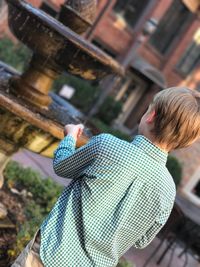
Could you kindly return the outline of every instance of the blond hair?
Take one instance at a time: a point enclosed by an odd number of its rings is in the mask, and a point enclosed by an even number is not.
[[[169,150],[186,147],[199,137],[200,137],[200,93],[196,91],[187,88],[179,87],[173,87],[164,90],[156,94],[150,107],[155,110],[155,116],[154,127],[152,131],[155,138],[158,143],[163,144],[163,143],[168,145]]]

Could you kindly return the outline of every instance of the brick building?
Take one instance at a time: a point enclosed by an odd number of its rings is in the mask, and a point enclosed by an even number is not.
[[[113,0],[105,14],[90,37],[91,41],[98,45],[108,53],[113,56],[123,64],[128,59],[129,76],[115,94],[117,99],[124,102],[123,112],[116,121],[120,128],[131,133],[148,105],[154,93],[163,88],[180,85],[184,85],[196,90],[200,90],[200,20],[196,14],[190,11],[185,3],[193,1],[169,0],[149,0],[139,1],[131,0],[127,1],[121,0]],[[197,142],[190,148],[179,150],[173,153],[179,159],[183,166],[183,180],[179,191],[186,197],[200,207],[200,142]],[[157,21],[157,27],[153,34],[147,38],[137,47],[137,41],[144,27],[145,22],[150,19]],[[99,3],[99,10],[105,5],[106,0],[101,0]]]
[[[109,83],[107,87],[111,87],[111,93],[115,98],[123,103],[123,111],[114,123],[116,127],[130,134],[134,133],[138,123],[142,115],[145,111],[154,94],[165,87],[181,85],[185,85],[196,90],[200,90],[200,68],[198,68],[200,61],[200,21],[195,13],[191,12],[185,4],[189,0],[145,0],[141,1],[133,0],[98,0],[98,7],[97,22],[88,36],[89,40],[117,60],[127,68],[127,76],[118,84]],[[180,160],[183,164],[184,172],[184,177],[180,191],[192,201],[200,206],[200,199],[196,194],[200,194],[200,144],[198,142],[190,148],[178,151],[174,153]],[[59,11],[59,6],[65,1],[51,0],[46,1],[38,0],[29,0],[33,5],[41,8],[53,16]],[[6,11],[6,6],[4,1],[0,1],[0,36],[7,34],[11,36],[7,26]],[[156,30],[149,36],[144,35],[144,30],[148,26],[147,21],[153,23]]]
[[[189,10],[181,0],[149,0],[139,1],[131,0],[127,1],[119,0],[112,0],[112,3],[90,37],[91,41],[113,56],[123,64],[129,62],[130,76],[125,80],[123,85],[115,93],[117,100],[121,100],[124,104],[123,114],[121,114],[117,121],[120,128],[129,133],[131,133],[148,104],[143,102],[145,98],[150,99],[155,92],[167,86],[186,85],[193,89],[200,89],[200,71],[197,67],[200,61],[199,43],[200,41],[200,21],[197,16]],[[145,40],[138,46],[137,41],[144,27],[145,22],[151,19],[157,22],[157,28],[153,34]],[[106,0],[99,0],[99,11],[106,4]],[[130,77],[132,73],[131,81],[130,83]]]

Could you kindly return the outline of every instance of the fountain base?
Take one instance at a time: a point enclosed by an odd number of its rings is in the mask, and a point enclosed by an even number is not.
[[[36,106],[24,103],[22,99],[17,97],[10,92],[9,83],[9,79],[19,75],[19,73],[14,72],[14,70],[9,68],[9,66],[0,63],[0,136],[0,151],[6,154],[10,155],[18,151],[22,147],[26,148],[32,151],[48,157],[53,157],[53,153],[61,139],[64,137],[63,132],[63,126],[69,123],[77,124],[82,122],[67,111],[64,107],[60,106],[53,101],[47,109],[42,109]],[[82,136],[77,143],[77,147],[84,145],[88,140],[87,136]]]
[[[60,74],[60,72],[53,70],[53,66],[50,62],[46,62],[44,66],[45,60],[36,55],[35,54],[32,58],[29,68],[21,76],[17,76],[10,79],[10,89],[12,93],[28,102],[40,108],[47,109],[50,104],[51,104],[52,100],[48,93],[51,88],[54,81]]]
[[[51,97],[50,97],[47,95],[45,95],[37,91],[32,87],[21,79],[22,78],[15,77],[10,80],[10,91],[15,95],[18,97],[19,97],[32,104],[41,108],[47,108],[50,104],[52,102]]]

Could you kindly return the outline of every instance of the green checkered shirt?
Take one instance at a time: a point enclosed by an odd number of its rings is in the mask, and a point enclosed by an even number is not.
[[[167,155],[143,136],[139,135],[130,143],[117,138],[109,134],[101,134],[92,138],[87,145],[75,150],[75,140],[69,135],[64,138],[55,152],[54,163],[54,170],[58,175],[73,180],[64,191],[58,200],[53,209],[41,226],[41,239],[40,256],[45,267],[113,267],[117,265],[119,259],[130,247],[143,248],[149,244],[167,221],[173,206],[176,191],[173,180],[166,167]]]

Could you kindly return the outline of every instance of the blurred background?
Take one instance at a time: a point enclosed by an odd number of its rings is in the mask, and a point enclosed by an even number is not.
[[[66,73],[54,83],[52,96],[60,105],[68,108],[74,114],[83,120],[89,120],[97,131],[111,133],[130,142],[137,132],[138,123],[146,110],[155,93],[168,87],[179,86],[186,86],[194,90],[200,91],[200,1],[193,0],[97,0],[97,15],[92,27],[82,36],[118,62],[126,69],[126,76],[122,78],[115,75],[111,75],[100,82],[89,82]],[[200,214],[199,210],[200,204],[200,142],[196,142],[192,147],[172,152],[167,165],[177,185],[177,203],[181,209],[181,213],[175,214],[176,218],[169,229],[158,238],[144,251],[136,251],[132,248],[125,256],[126,258],[138,267],[153,266],[171,266],[176,267],[181,266],[200,267],[199,257],[200,253]],[[8,64],[20,72],[25,69],[30,59],[31,52],[16,39],[9,30],[7,19],[8,14],[6,1],[0,0],[0,60]],[[59,178],[53,173],[51,160],[33,153],[26,150],[21,150],[12,157],[13,161],[8,164],[5,172],[11,188],[17,187],[15,180],[23,180],[20,175],[25,172],[25,176],[33,172],[28,167],[35,169],[42,178],[47,176],[52,177],[55,181],[66,185],[66,181]],[[48,1],[30,0],[29,3],[56,18],[63,2],[62,0]],[[4,259],[6,246],[0,238],[0,254]],[[16,255],[15,249],[7,249],[10,258]],[[14,194],[19,196],[22,191],[18,190]],[[185,221],[184,227],[179,225]],[[127,264],[124,260],[123,267]],[[164,245],[164,250],[160,247]]]

